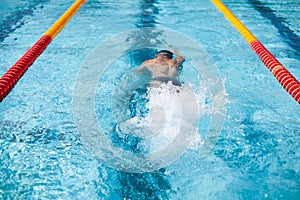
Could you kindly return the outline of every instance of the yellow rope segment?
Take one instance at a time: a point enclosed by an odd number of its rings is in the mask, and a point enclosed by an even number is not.
[[[87,0],[76,0],[70,8],[54,23],[54,24],[43,34],[50,37],[53,39],[62,29],[72,17],[77,11],[86,1]]]
[[[224,15],[232,24],[241,34],[249,44],[254,41],[258,41],[257,40],[253,34],[241,23],[227,7],[219,0],[212,0],[212,1],[215,5]]]

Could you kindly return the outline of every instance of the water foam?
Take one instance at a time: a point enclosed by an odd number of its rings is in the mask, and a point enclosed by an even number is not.
[[[189,98],[193,93],[189,86],[180,87],[174,86],[170,82],[166,84],[164,83],[157,87],[148,87],[147,92],[147,96],[149,100],[146,105],[148,107],[149,111],[147,115],[143,117],[139,116],[138,115],[130,119],[120,123],[118,127],[118,130],[130,135],[137,137],[144,138],[139,142],[139,147],[145,152],[151,153],[168,146],[172,143],[176,142],[175,138],[181,131],[188,132],[188,140],[190,141],[191,145],[196,143],[200,144],[202,140],[200,135],[197,132],[197,123],[200,111],[197,104],[196,111],[193,105],[194,98]],[[197,100],[198,103],[202,102],[204,94],[199,92]],[[183,108],[185,112],[183,116]]]

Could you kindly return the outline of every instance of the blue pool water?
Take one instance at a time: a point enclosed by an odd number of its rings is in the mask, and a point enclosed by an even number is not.
[[[300,107],[282,88],[240,35],[214,6],[210,1],[167,0],[113,1],[89,0],[79,11],[60,34],[56,37],[45,51],[29,69],[10,94],[0,105],[0,199],[300,199]],[[77,85],[88,60],[98,47],[107,41],[130,30],[141,29],[146,27],[166,29],[188,38],[199,45],[200,50],[208,61],[199,60],[200,66],[207,65],[205,69],[218,69],[217,77],[224,85],[225,97],[212,96],[204,71],[197,71],[191,56],[196,50],[178,40],[147,32],[136,35],[127,34],[137,42],[137,51],[125,52],[112,61],[96,83],[94,108],[97,121],[104,129],[104,134],[124,151],[139,153],[139,141],[134,137],[125,137],[118,133],[117,124],[113,120],[110,104],[113,100],[115,89],[127,73],[139,65],[142,61],[151,57],[157,49],[162,48],[163,44],[139,50],[140,43],[157,39],[168,40],[183,53],[188,52],[182,71],[181,78],[195,94],[199,111],[198,137],[193,138],[194,145],[190,147],[175,161],[151,172],[137,173],[127,172],[94,155],[101,145],[83,137],[79,129],[76,114]],[[224,4],[228,6],[233,12],[296,78],[300,81],[300,39],[299,1],[295,0],[278,1],[274,0],[223,0]],[[4,73],[47,29],[74,2],[70,0],[41,0],[15,1],[5,0],[0,2],[0,76]],[[223,105],[226,112],[217,141],[211,152],[203,156],[201,149],[210,125],[219,123],[212,116],[221,111],[213,109],[215,105]],[[140,97],[131,97],[132,115],[147,113],[147,99],[143,90]],[[114,48],[106,45],[99,58]],[[158,140],[152,139],[154,149],[163,144]],[[135,110],[137,103],[142,110]],[[88,144],[96,145],[89,148]]]

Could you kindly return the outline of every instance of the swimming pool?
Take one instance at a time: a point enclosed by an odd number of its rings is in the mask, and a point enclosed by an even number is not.
[[[28,71],[12,92],[0,105],[0,120],[1,126],[0,147],[1,151],[0,166],[0,198],[6,199],[182,199],[298,199],[300,195],[299,187],[300,151],[299,139],[300,131],[300,107],[285,91],[242,38],[210,1],[120,1],[101,1],[91,0],[86,3]],[[164,28],[192,39],[208,54],[211,62],[217,69],[226,89],[224,125],[212,152],[203,158],[199,153],[197,146],[190,148],[175,162],[155,172],[139,173],[129,173],[110,167],[104,162],[93,156],[79,136],[74,118],[74,92],[78,78],[87,58],[94,52],[96,47],[129,30],[146,27]],[[299,64],[299,3],[295,0],[280,2],[268,0],[261,1],[249,0],[236,1],[224,0],[224,2],[233,12],[299,81],[300,77]],[[7,1],[1,1],[1,66],[0,71],[1,75],[16,61],[69,6],[73,1]],[[104,111],[111,98],[107,95],[118,77],[152,55],[152,48],[137,55],[128,51],[116,58],[99,81],[95,98],[99,102],[105,98],[104,104],[96,105],[98,121],[109,129],[109,110]],[[200,91],[196,91],[200,109],[209,110],[211,104],[207,86],[199,84]],[[183,79],[197,86],[198,75],[194,75],[193,67],[187,60],[182,71]],[[211,121],[208,113],[199,127],[204,133]],[[151,39],[158,36],[148,35]]]

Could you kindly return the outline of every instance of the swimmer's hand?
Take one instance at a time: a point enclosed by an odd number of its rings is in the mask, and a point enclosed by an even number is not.
[[[167,47],[171,49],[172,49],[172,50],[176,56],[175,62],[176,64],[175,63],[176,68],[180,69],[179,68],[183,65],[182,64],[185,60],[185,58],[178,52],[177,48],[175,48],[171,45],[170,44],[166,44],[166,48]]]
[[[166,44],[166,47],[171,48],[169,49],[173,49],[172,50],[176,56],[177,57],[181,57],[183,59],[182,63],[184,61],[184,57],[178,52],[178,49],[169,44]]]

